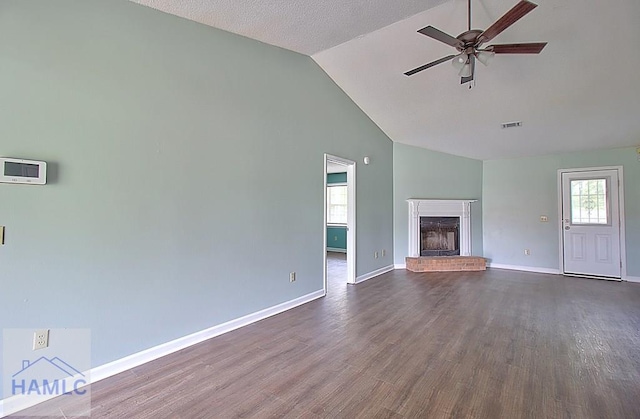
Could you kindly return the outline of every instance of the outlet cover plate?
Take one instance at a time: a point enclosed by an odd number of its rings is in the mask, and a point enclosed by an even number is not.
[[[33,350],[43,349],[49,347],[49,329],[41,329],[34,332]]]

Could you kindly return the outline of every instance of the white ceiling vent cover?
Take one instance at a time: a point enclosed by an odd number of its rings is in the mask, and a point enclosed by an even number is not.
[[[516,121],[518,122],[514,122],[502,123],[501,126],[504,129],[508,128],[512,128],[521,127],[522,125],[522,121]]]

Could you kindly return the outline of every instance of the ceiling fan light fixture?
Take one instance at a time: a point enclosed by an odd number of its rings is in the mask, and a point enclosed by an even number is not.
[[[470,62],[468,61],[462,68],[459,73],[459,76],[465,78],[471,77],[472,73],[472,68]]]
[[[453,58],[452,63],[453,66],[456,70],[461,71],[464,67],[465,65],[468,61],[468,55],[464,53],[458,55]]]
[[[476,57],[483,65],[487,66],[489,63],[493,58],[495,56],[495,52],[489,51],[479,51],[476,53]]]

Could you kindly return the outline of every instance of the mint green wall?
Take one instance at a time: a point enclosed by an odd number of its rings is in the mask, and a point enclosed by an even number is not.
[[[625,195],[627,269],[630,276],[640,277],[640,197],[638,193],[640,181],[640,166],[635,148],[624,148],[607,150],[566,154],[540,157],[485,161],[483,179],[484,249],[485,255],[492,263],[553,269],[559,269],[558,205],[557,170],[562,169],[607,166],[623,166]],[[547,215],[549,220],[546,224],[539,221],[541,215]],[[531,250],[531,256],[524,256],[525,247]]]
[[[337,227],[333,226],[331,227],[327,227],[327,247],[334,249],[341,249],[346,250],[347,246],[346,235],[347,237],[347,232],[346,227]]]
[[[0,328],[92,328],[94,366],[322,289],[323,285],[323,174],[324,152],[361,162],[364,155],[372,157],[372,165],[357,165],[357,276],[393,263],[391,257],[373,259],[373,251],[392,247],[392,143],[310,58],[146,8],[127,1],[56,1],[4,0],[0,12],[0,152],[2,156],[38,159],[51,163],[48,186],[0,185],[0,225],[6,225],[6,244],[0,248]],[[297,271],[297,282],[289,283],[290,271]]]
[[[483,255],[482,230],[482,161],[465,158],[406,145],[394,143],[393,147],[394,181],[394,242],[395,264],[404,264],[408,246],[408,204],[406,200],[410,198],[441,199],[477,199],[480,201],[472,204],[472,217],[471,221],[472,233],[472,254],[477,255]]]

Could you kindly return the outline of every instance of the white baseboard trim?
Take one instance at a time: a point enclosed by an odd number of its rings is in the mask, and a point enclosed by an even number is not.
[[[347,250],[342,248],[336,248],[328,247],[325,249],[329,252],[347,253]]]
[[[629,282],[640,283],[640,277],[628,276],[627,276],[622,280]]]
[[[154,347],[98,367],[92,369],[91,374],[92,382],[96,382],[119,373],[199,343],[212,338],[237,329],[291,309],[324,296],[324,290],[319,290],[312,293],[242,317],[221,324]]]
[[[509,265],[503,264],[487,263],[487,267],[491,268],[522,271],[529,272],[550,274],[559,275],[562,273],[557,269],[534,267],[529,266]]]
[[[394,270],[394,265],[389,265],[387,266],[386,266],[368,273],[357,277],[355,283],[356,284],[360,283],[375,277],[391,271]]]
[[[406,269],[406,263],[402,263],[404,264],[394,264],[394,269]]]
[[[323,289],[309,294],[221,324],[159,345],[94,368],[87,372],[91,378],[91,383],[97,382],[146,363],[231,331],[294,308],[322,297],[326,294]],[[32,398],[25,396],[13,396],[0,401],[0,418],[10,415],[35,405]],[[11,410],[3,410],[9,405]],[[46,401],[40,398],[38,403]],[[56,397],[56,395],[52,395],[49,399]]]

